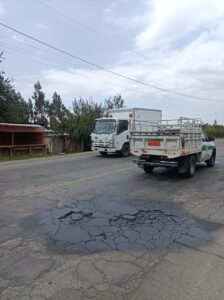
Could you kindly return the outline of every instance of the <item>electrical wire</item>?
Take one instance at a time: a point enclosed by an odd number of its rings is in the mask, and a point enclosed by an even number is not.
[[[54,52],[48,51],[47,50],[30,44],[23,41],[22,43],[19,42],[0,34],[0,38],[4,38],[2,39],[7,40],[6,43],[7,43],[6,46],[3,44],[2,45],[6,47],[12,47],[11,43],[15,43],[19,46],[25,47],[27,48],[31,48],[36,50],[40,52],[40,55],[46,54],[50,54],[49,55],[67,62],[67,63],[70,62],[70,58],[68,57],[63,56]],[[86,64],[82,63],[77,61],[76,63],[77,65],[83,67],[84,65],[86,69],[87,68]],[[1,44],[2,43],[5,43],[5,41],[1,41],[0,39]],[[21,49],[19,48],[17,49],[21,51]],[[74,60],[73,61],[74,63]],[[92,68],[91,69],[92,71]]]
[[[25,57],[16,53],[7,50],[5,53],[11,55],[15,56],[24,60],[28,60],[42,65],[47,66],[51,68],[56,68],[56,66],[51,64],[47,63],[34,59],[32,59],[37,57],[29,58],[31,57]],[[112,86],[116,86],[120,88],[126,88],[125,86],[119,85],[115,85],[109,81],[101,80],[97,78],[94,78],[85,74],[79,73],[81,72],[77,72],[73,74],[78,77],[81,77],[89,79],[102,83]],[[23,54],[26,54],[24,51]],[[11,50],[13,50],[12,47]],[[16,51],[18,51],[17,49]]]
[[[46,8],[63,17],[73,23],[80,26],[86,30],[97,36],[114,44],[119,47],[136,55],[140,57],[150,61],[156,63],[162,67],[182,75],[185,77],[201,82],[204,84],[205,83],[197,78],[191,77],[190,77],[188,73],[179,71],[167,65],[162,63],[157,60],[144,55],[136,51],[129,48],[121,43],[114,40],[99,32],[92,28],[69,16],[60,11],[53,7],[39,0],[33,0],[33,1]]]
[[[68,65],[68,63],[66,64],[57,60],[55,63],[55,61],[51,61],[54,65],[53,65],[49,64],[49,58],[45,56],[38,57],[35,55],[31,55],[30,52],[24,51],[17,47],[6,46],[2,43],[0,41],[0,46],[2,46],[4,51],[6,53],[19,57],[23,59],[27,59],[34,62],[53,68],[58,68],[58,66],[54,66],[57,65],[63,66],[67,68],[71,68],[71,64]],[[104,74],[97,74],[97,78],[94,78],[86,74],[90,73],[88,70],[84,69],[79,69],[78,72],[72,74],[83,77],[109,85],[114,87],[115,86],[121,88],[126,88],[128,87],[120,84],[121,83],[114,85],[116,84],[111,83],[110,79],[109,77],[107,81],[103,80],[101,80],[101,78],[105,79],[105,75],[103,78],[102,75]],[[30,55],[31,57],[31,59],[27,57],[20,56],[16,53],[10,52],[7,50],[6,52],[4,49],[8,49],[16,51],[26,55]],[[39,60],[46,61],[48,62],[46,64],[44,61],[44,63]],[[85,74],[81,74],[82,71],[86,72],[85,73]],[[120,78],[114,78],[117,80]]]
[[[62,53],[77,60],[81,61],[89,65],[94,67],[105,71],[109,73],[136,83],[145,86],[167,93],[173,94],[179,96],[183,96],[183,97],[195,99],[203,101],[215,102],[219,102],[221,101],[209,99],[197,96],[195,96],[179,92],[176,92],[172,90],[160,87],[159,86],[147,83],[141,81],[122,74],[111,70],[101,66],[86,59],[80,57],[76,55],[70,53],[50,44],[40,40],[32,36],[22,32],[16,29],[1,22],[0,21],[0,25],[12,31],[36,42],[54,50],[60,53]]]

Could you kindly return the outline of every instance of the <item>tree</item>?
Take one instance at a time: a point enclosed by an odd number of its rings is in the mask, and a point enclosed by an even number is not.
[[[49,106],[49,110],[50,126],[54,131],[62,133],[65,130],[64,125],[68,117],[68,111],[67,109],[62,102],[60,95],[58,95],[55,91],[52,97],[52,101]],[[62,124],[63,122],[63,126],[61,126]]]
[[[0,52],[0,64],[3,58],[3,52],[4,51]]]
[[[34,109],[32,100],[31,100],[29,97],[28,102],[27,104],[28,108],[29,122],[33,123],[34,121]]]
[[[104,107],[105,109],[107,113],[109,109],[124,108],[125,106],[125,102],[121,95],[119,94],[115,95],[112,99],[112,97],[107,98],[109,99],[105,99],[104,103]]]
[[[222,125],[218,125],[212,124],[214,125],[206,124],[203,127],[203,129],[205,132],[207,136],[215,137],[219,138],[223,138],[224,136],[224,126]]]
[[[102,105],[94,102],[90,99],[91,100],[85,100],[81,98],[79,100],[75,99],[74,99],[73,103],[74,121],[74,126],[72,134],[75,138],[82,141],[82,146],[83,150],[84,150],[89,147],[91,140],[90,141],[90,136],[92,129],[93,124],[95,119],[98,118],[102,117]]]
[[[34,92],[32,98],[34,101],[34,123],[37,123],[43,125],[46,129],[48,126],[48,117],[49,105],[49,101],[45,100],[45,95],[42,89],[41,85],[39,81],[36,81],[38,82],[34,84]]]
[[[20,101],[21,111],[21,113],[23,117],[23,122],[25,123],[29,123],[30,121],[29,103],[27,102],[22,98]]]
[[[66,108],[62,102],[60,95],[55,92],[54,93],[52,97],[52,101],[49,108],[49,114],[50,118],[51,116],[55,117],[59,120],[60,120],[63,112],[64,110],[65,112]]]
[[[28,122],[27,109],[27,105],[26,101],[22,98],[21,94],[15,90],[9,79],[4,77],[4,73],[2,71],[0,74],[0,122],[9,122],[26,123]]]

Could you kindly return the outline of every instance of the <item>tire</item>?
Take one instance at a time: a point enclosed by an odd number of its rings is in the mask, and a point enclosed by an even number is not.
[[[145,164],[143,168],[145,172],[146,173],[150,174],[153,173],[154,167],[155,166],[146,165]]]
[[[126,157],[129,156],[129,144],[127,143],[125,144],[124,144],[121,151],[121,155],[122,157]]]
[[[213,167],[214,167],[215,164],[216,154],[214,150],[210,159],[206,161],[207,167],[210,167],[208,168]]]
[[[100,155],[104,157],[107,156],[107,152],[102,152],[101,150],[100,154],[102,154]]]
[[[185,177],[190,178],[191,178],[195,175],[196,165],[196,158],[194,156],[190,156],[188,160],[187,166],[187,170],[185,174]]]

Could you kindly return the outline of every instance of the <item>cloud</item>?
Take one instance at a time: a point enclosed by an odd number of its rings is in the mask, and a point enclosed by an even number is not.
[[[136,5],[136,1],[134,0],[113,0],[103,11],[103,15],[105,22],[113,25],[119,28],[129,30],[138,27],[145,22],[144,16],[145,15],[139,12],[143,11],[145,6],[144,1],[143,2],[139,2],[137,6]]]
[[[206,98],[212,101],[202,101],[191,98],[186,98],[166,93],[117,77],[102,70],[95,69],[69,68],[61,70],[55,68],[47,69],[28,80],[26,86],[20,85],[27,97],[31,95],[35,81],[40,80],[47,97],[50,98],[55,90],[60,94],[66,105],[71,106],[72,98],[81,96],[87,98],[92,95],[94,100],[102,102],[104,99],[117,93],[121,93],[125,100],[127,106],[138,106],[163,109],[164,118],[175,118],[181,116],[200,117],[205,121],[213,122],[215,117],[220,122],[224,122],[224,2],[216,0],[211,1],[205,0],[190,1],[186,0],[179,1],[175,0],[147,0],[147,9],[144,14],[136,13],[137,18],[143,17],[148,20],[143,29],[142,24],[135,39],[136,43],[133,50],[140,53],[140,57],[131,51],[121,53],[120,59],[108,67],[113,71],[146,83],[182,93]],[[112,16],[119,12],[118,20],[122,23],[122,18],[127,20],[130,13],[120,9],[126,0],[121,1],[113,1],[111,6],[107,8],[107,16]],[[143,57],[156,58],[153,60]]]
[[[157,48],[161,46],[165,48],[170,47],[172,42],[181,39],[188,38],[188,34],[197,34],[202,29],[211,28],[219,19],[224,17],[224,2],[220,0],[199,0],[195,1],[181,0],[183,1],[175,0],[150,0],[151,9],[147,13],[149,21],[147,28],[136,37],[136,46],[141,50]]]
[[[6,15],[5,14],[5,10],[2,3],[0,1],[0,16]]]
[[[46,30],[48,29],[48,26],[44,25],[46,24],[38,23],[37,26],[38,28]]]
[[[20,36],[16,35],[15,35],[11,36],[11,38],[12,40],[20,43],[24,43],[24,39]]]
[[[158,65],[129,53],[125,60],[116,63],[111,69],[115,72],[128,76],[147,83],[180,92],[219,101],[223,101],[224,71],[224,41],[216,41],[211,37],[221,30],[218,26],[209,35],[202,33],[199,37],[194,39],[185,47],[181,49],[176,49],[169,53],[169,57],[164,57],[164,63],[168,66],[172,66],[177,72],[162,67]],[[49,99],[55,90],[62,95],[62,97],[67,105],[71,105],[72,98],[81,96],[85,98],[92,96],[96,100],[101,102],[106,98],[120,92],[125,99],[128,106],[138,106],[163,109],[165,117],[170,118],[184,116],[206,117],[205,120],[213,121],[215,112],[224,108],[222,103],[203,101],[181,97],[159,91],[155,89],[139,85],[127,80],[119,78],[102,70],[97,70],[75,69],[72,68],[64,70],[54,69],[49,69],[42,72],[39,78]],[[218,120],[224,121],[222,114],[218,112]]]

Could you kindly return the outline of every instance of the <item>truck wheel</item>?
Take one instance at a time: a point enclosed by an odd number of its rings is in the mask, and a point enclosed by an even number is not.
[[[188,160],[187,169],[186,173],[185,174],[186,177],[189,178],[193,177],[195,173],[196,167],[196,160],[194,156],[190,156]]]
[[[214,167],[215,163],[216,155],[217,154],[213,151],[212,155],[210,159],[206,161],[207,167]]]
[[[143,168],[145,172],[146,173],[151,174],[153,172],[154,168],[154,166],[146,165],[145,164]]]
[[[107,152],[102,152],[101,150],[100,154],[102,154],[100,155],[104,157],[107,156]]]
[[[129,143],[128,145],[127,143],[123,145],[121,152],[121,156],[123,157],[127,157],[129,154]]]

